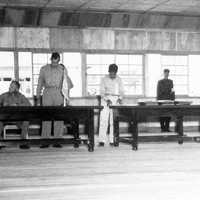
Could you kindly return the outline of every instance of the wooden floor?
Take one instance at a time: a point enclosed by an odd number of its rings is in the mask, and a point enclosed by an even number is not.
[[[177,200],[190,199],[188,200],[200,199],[200,143],[190,142],[179,145],[174,142],[165,142],[161,143],[140,143],[138,151],[132,151],[129,145],[122,144],[116,148],[112,147],[96,148],[93,153],[88,152],[85,146],[81,146],[79,149],[75,149],[71,146],[65,146],[61,149],[50,148],[48,149],[41,149],[34,147],[29,150],[21,150],[17,148],[7,148],[0,150],[0,200],[38,200],[42,199],[49,200],[120,200],[134,199],[138,200],[142,199],[147,200]]]

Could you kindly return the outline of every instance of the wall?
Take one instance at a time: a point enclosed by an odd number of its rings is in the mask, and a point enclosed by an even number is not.
[[[176,30],[171,30],[131,29],[90,28],[81,29],[67,28],[36,28],[20,27],[16,28],[12,27],[0,27],[0,48],[3,49],[17,50],[46,51],[58,50],[59,51],[84,51],[88,52],[92,51],[105,52],[119,52],[123,53],[134,52],[153,52],[176,53],[180,54],[185,53],[200,53],[200,32],[192,32]]]

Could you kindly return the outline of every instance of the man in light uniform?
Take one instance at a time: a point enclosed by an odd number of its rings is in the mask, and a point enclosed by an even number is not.
[[[64,102],[64,94],[62,93],[63,79],[68,76],[66,68],[59,64],[60,58],[60,57],[59,53],[55,52],[51,54],[51,64],[48,64],[44,66],[40,69],[40,71],[37,88],[37,99],[39,99],[42,91],[43,90],[42,102],[43,106],[63,106]],[[64,126],[64,122],[62,121],[54,121],[53,127],[54,127],[53,133],[55,138],[60,138],[63,136]],[[41,133],[42,138],[50,138],[51,136],[51,127],[52,125],[50,121],[46,121],[42,123],[42,135]],[[62,147],[61,144],[55,144],[52,146],[57,147]],[[43,148],[50,146],[47,144],[44,144],[40,147]]]
[[[112,64],[110,65],[109,66],[109,71],[108,69],[109,74],[102,78],[100,86],[100,93],[102,100],[102,104],[104,107],[102,111],[101,110],[100,118],[99,137],[99,146],[104,146],[105,143],[107,143],[107,133],[108,127],[110,127],[109,132],[109,139],[108,139],[110,144],[113,145],[114,141],[113,142],[114,137],[113,128],[113,113],[112,109],[109,108],[109,105],[117,104],[121,104],[124,92],[123,85],[121,78],[117,75],[118,67],[116,64]]]

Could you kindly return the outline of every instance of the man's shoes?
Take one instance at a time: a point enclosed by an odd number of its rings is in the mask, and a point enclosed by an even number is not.
[[[18,147],[21,149],[30,149],[30,146],[27,144],[23,144]]]
[[[53,147],[56,148],[62,148],[62,145],[60,144],[53,144]]]
[[[103,147],[104,146],[104,142],[99,142],[98,146],[101,147]]]
[[[114,143],[110,143],[109,142],[110,146],[114,146]]]
[[[44,144],[39,147],[41,148],[48,148],[49,146],[49,144]]]

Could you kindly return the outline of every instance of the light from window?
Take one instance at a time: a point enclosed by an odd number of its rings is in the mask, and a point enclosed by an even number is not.
[[[18,53],[19,59],[19,81],[21,85],[20,90],[26,97],[31,97],[33,96],[32,85],[32,53],[30,52],[20,52]]]
[[[67,69],[68,71],[69,76],[71,79],[73,83],[74,87],[72,88],[70,92],[70,96],[73,97],[82,96],[82,79],[81,62],[81,54],[79,53],[69,53],[65,52],[67,53],[63,53],[63,63]]]
[[[0,66],[0,85],[1,85],[0,89],[0,93],[3,93],[8,91],[11,80],[14,79],[14,54],[15,53],[6,51],[7,52],[0,52],[0,61],[1,59]]]
[[[200,75],[199,77],[200,73],[200,55],[189,55],[189,95],[192,96],[200,96]]]
[[[96,54],[88,54],[86,58],[87,66],[87,72],[86,70],[87,78],[87,94],[90,95],[95,95],[99,94],[100,82],[101,78],[107,74],[108,74],[108,68],[110,64],[115,63],[118,65],[118,74],[122,79],[124,86],[125,91],[125,95],[142,95],[143,93],[143,56],[141,55],[124,55],[118,54],[120,55]]]
[[[162,55],[161,58],[161,65],[162,71],[166,68],[168,68],[170,71],[170,76],[169,78],[173,80],[175,93],[178,95],[188,95],[188,83],[189,85],[188,78],[188,56],[166,55]]]

